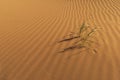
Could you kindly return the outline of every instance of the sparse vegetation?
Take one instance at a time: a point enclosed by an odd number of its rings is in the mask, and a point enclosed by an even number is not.
[[[79,49],[83,49],[83,48],[87,50],[91,51],[95,53],[97,53],[97,50],[95,48],[94,49],[92,45],[96,43],[95,42],[94,36],[97,29],[98,31],[98,28],[97,27],[93,28],[89,27],[91,26],[86,26],[85,22],[83,23],[82,24],[77,31],[73,32],[72,32],[64,37],[65,38],[57,42],[60,43],[61,43],[73,41],[73,42],[72,46],[67,47],[65,48],[61,51],[58,52],[62,53],[70,50]]]

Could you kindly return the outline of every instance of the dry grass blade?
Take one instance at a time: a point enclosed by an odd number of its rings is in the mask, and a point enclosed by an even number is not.
[[[58,41],[58,43],[59,43],[72,40],[80,37],[81,36],[73,36],[75,37],[68,38]]]
[[[72,50],[76,48],[76,46],[71,46],[66,48],[65,48],[61,51],[58,53],[69,51],[67,50]]]
[[[85,27],[85,22],[83,22],[83,23],[80,27],[79,35],[83,32],[86,26]]]

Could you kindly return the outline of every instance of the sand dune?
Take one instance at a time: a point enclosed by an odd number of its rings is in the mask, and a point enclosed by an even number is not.
[[[120,54],[120,35],[119,37],[120,31],[120,0],[50,0],[52,1],[46,0],[32,0],[28,2],[26,1],[16,1],[12,0],[11,2],[7,1],[5,2],[3,0],[1,7],[3,7],[0,15],[1,17],[0,22],[1,20],[0,29],[0,80],[120,80]],[[69,59],[68,58],[69,55],[81,52],[77,51],[69,51],[63,54],[55,55],[61,49],[71,44],[70,43],[62,44],[55,44],[56,41],[62,39],[65,35],[74,30],[81,25],[84,21],[92,27],[98,27],[103,28],[96,33],[96,37],[99,44],[97,47],[98,53],[95,54],[84,52],[80,54],[73,56]],[[6,2],[10,5],[6,6]]]

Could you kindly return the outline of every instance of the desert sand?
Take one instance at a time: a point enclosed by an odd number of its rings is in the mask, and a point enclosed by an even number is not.
[[[120,0],[1,0],[0,3],[0,80],[120,80]],[[72,31],[73,31],[84,22],[92,27],[98,27],[103,28],[97,32],[95,36],[96,36],[96,41],[100,44],[96,46],[97,50],[96,54],[84,52],[80,52],[75,50],[69,51],[65,53],[57,55],[57,51],[70,44],[69,43],[65,44],[55,44],[55,42],[63,38],[67,34]],[[81,53],[73,56],[68,60],[68,56],[76,53]]]

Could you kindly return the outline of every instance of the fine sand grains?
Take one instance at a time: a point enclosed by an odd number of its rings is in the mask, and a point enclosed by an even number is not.
[[[0,16],[2,16],[1,20],[0,29],[0,63],[5,72],[7,72],[7,78],[4,80],[120,80],[120,0],[50,0],[32,0],[27,2],[18,0],[18,2],[9,2],[9,6],[5,4],[0,6],[8,7],[2,10]],[[98,30],[97,34],[95,34],[96,39],[95,40],[99,42],[97,49],[98,53],[94,54],[85,52],[81,52],[81,53],[77,50],[69,51],[63,54],[55,56],[57,54],[56,52],[63,48],[72,44],[73,43],[68,43],[56,45],[57,41],[62,39],[65,35],[72,31],[75,31],[77,27],[78,27],[85,21],[91,28],[98,27],[103,28],[100,30]],[[68,56],[73,54],[80,54],[72,57],[68,60]],[[25,4],[27,6],[21,6]],[[5,75],[0,72],[4,76]]]

